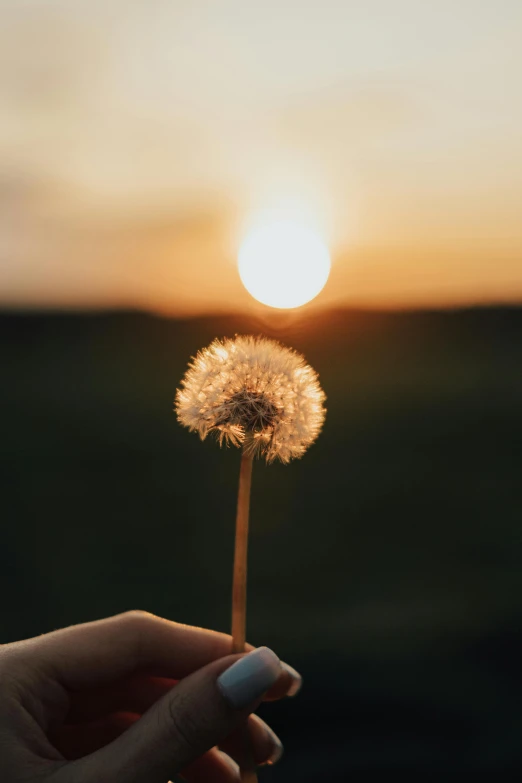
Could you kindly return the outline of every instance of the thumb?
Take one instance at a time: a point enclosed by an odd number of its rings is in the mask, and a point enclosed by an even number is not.
[[[77,763],[83,767],[78,779],[85,783],[116,780],[120,783],[163,783],[221,741],[259,705],[262,697],[278,679],[282,671],[279,659],[269,648],[261,647],[241,657],[231,656],[215,661],[182,680],[125,733],[109,745]]]

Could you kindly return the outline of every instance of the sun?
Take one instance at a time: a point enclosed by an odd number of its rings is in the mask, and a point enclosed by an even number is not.
[[[246,289],[256,300],[271,307],[284,309],[299,307],[316,297],[326,284],[330,272],[331,264],[328,249],[318,233],[310,228],[295,221],[281,219],[269,222],[255,228],[246,236],[239,251],[238,264],[240,277]]]

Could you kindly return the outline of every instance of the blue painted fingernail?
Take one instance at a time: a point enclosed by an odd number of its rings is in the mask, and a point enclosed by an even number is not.
[[[281,673],[281,664],[276,654],[267,647],[261,647],[248,654],[236,662],[221,674],[217,681],[218,687],[225,698],[233,708],[241,709],[260,698],[277,680]]]

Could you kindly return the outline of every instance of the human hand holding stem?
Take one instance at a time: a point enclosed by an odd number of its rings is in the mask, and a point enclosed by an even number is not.
[[[271,764],[281,756],[281,745],[269,726],[252,713],[262,699],[274,701],[295,694],[299,687],[299,675],[267,648],[247,649],[245,656],[230,655],[230,636],[165,620],[143,612],[136,611],[0,646],[0,779],[7,782],[44,783],[164,783],[168,780],[192,783],[239,783],[238,765],[244,757],[244,737],[238,728],[248,725],[250,747],[259,764]]]

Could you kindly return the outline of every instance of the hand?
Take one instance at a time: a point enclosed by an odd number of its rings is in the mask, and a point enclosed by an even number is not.
[[[12,783],[165,783],[178,772],[191,783],[239,783],[238,764],[244,751],[244,728],[247,723],[252,753],[257,764],[272,763],[280,756],[282,747],[276,736],[262,720],[251,714],[263,699],[275,700],[298,692],[301,677],[265,647],[240,655],[226,655],[232,644],[229,636],[164,620],[143,612],[131,612],[104,620],[72,627],[29,640],[0,646],[0,780]]]

